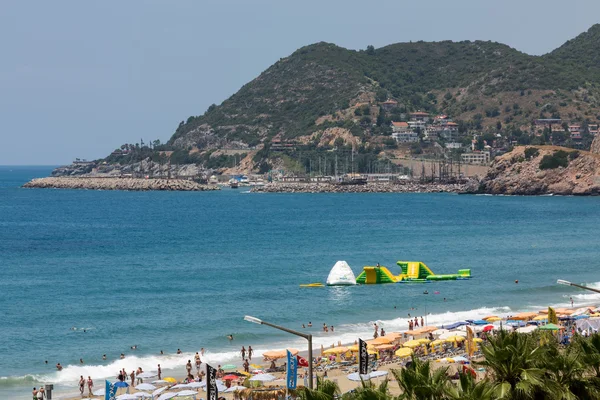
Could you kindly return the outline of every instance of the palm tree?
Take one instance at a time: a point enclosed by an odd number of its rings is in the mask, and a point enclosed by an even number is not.
[[[486,379],[476,382],[470,373],[460,373],[459,376],[458,387],[453,387],[449,389],[448,397],[453,400],[491,400],[496,399],[495,394],[495,385],[486,378]]]
[[[448,367],[440,368],[436,370],[432,369],[430,361],[423,361],[413,356],[412,361],[403,370],[391,370],[403,393],[397,398],[400,400],[433,400],[444,399],[449,390],[449,380],[447,376]]]
[[[580,344],[572,344],[566,349],[560,351],[555,344],[550,346],[547,355],[544,359],[543,366],[548,380],[546,384],[548,390],[555,394],[557,398],[568,400],[583,399],[595,399],[600,398],[600,392],[596,384],[599,378],[586,376],[586,368],[582,356]]]
[[[584,365],[586,365],[597,378],[600,378],[600,333],[595,333],[590,336],[586,338],[580,336],[576,337],[573,345],[579,347],[582,354],[582,361]]]
[[[544,370],[540,368],[546,352],[544,346],[539,346],[533,336],[516,333],[509,333],[501,331],[494,336],[490,337],[487,345],[482,346],[482,352],[485,358],[483,361],[475,363],[489,369],[493,374],[495,382],[495,392],[497,397],[501,399],[525,400],[534,399],[542,392],[548,393],[548,398],[553,398],[552,393],[545,392],[546,382]]]
[[[317,385],[316,389],[310,389],[306,387],[303,387],[297,390],[296,395],[302,400],[333,400],[335,396],[339,395],[340,391],[339,387],[336,382],[331,381],[322,379],[317,376]]]
[[[343,395],[343,400],[391,400],[392,398],[388,393],[388,381],[387,379],[377,386],[374,382],[366,381],[361,381],[361,386],[353,391]]]

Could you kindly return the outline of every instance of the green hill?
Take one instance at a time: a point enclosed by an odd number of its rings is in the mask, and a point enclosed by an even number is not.
[[[470,140],[469,132],[505,132],[508,140],[520,140],[536,118],[562,118],[570,122],[593,123],[600,118],[600,100],[598,89],[600,78],[600,25],[595,25],[589,30],[550,53],[542,56],[531,56],[503,44],[487,41],[397,43],[377,49],[370,47],[360,51],[348,50],[329,43],[318,43],[301,48],[289,56],[281,59],[221,104],[211,106],[204,114],[190,117],[180,124],[170,140],[161,149],[173,150],[180,161],[205,163],[218,149],[250,147],[260,149],[274,137],[284,140],[298,139],[298,143],[320,147],[332,144],[322,139],[327,129],[339,128],[335,134],[348,133],[356,138],[356,142],[344,137],[342,143],[378,150],[386,146],[386,135],[390,134],[389,121],[401,119],[403,113],[419,110],[447,114],[457,122],[465,141]],[[386,99],[398,101],[398,107],[385,111],[381,106]],[[256,162],[269,157],[268,146],[257,155],[249,154]]]

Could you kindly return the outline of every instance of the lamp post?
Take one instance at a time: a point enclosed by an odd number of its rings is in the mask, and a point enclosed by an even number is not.
[[[243,320],[261,325],[266,325],[279,330],[304,338],[308,340],[308,345],[309,381],[308,379],[310,389],[313,389],[313,363],[312,340],[312,334],[307,334],[276,325],[262,320],[258,318],[250,316],[245,316]]]
[[[598,293],[600,293],[600,290],[577,284],[564,280],[559,280],[561,279],[557,280],[557,284],[565,285],[568,286],[572,286],[587,290],[592,291]]]

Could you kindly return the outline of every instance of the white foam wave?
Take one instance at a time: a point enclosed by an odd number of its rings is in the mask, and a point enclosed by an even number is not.
[[[573,294],[563,294],[563,298],[569,299],[573,299],[574,306],[582,306],[599,301],[600,299],[600,293],[589,292],[582,289],[575,289],[580,293],[573,292]],[[587,283],[582,285],[592,288],[600,290],[600,282],[595,282],[591,283]],[[570,306],[570,301],[567,305]]]

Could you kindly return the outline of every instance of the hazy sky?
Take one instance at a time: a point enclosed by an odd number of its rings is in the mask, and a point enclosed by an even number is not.
[[[413,40],[491,40],[501,42],[531,54],[545,54],[600,21],[600,0],[502,0],[337,1],[237,0],[152,0],[54,1],[3,0],[0,11],[0,164],[64,164],[77,157],[92,159],[102,157],[123,143],[154,139],[167,140],[180,122],[189,116],[202,114],[210,104],[221,102],[274,62],[304,45],[324,41],[355,49]]]

